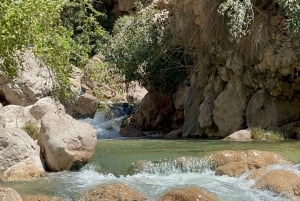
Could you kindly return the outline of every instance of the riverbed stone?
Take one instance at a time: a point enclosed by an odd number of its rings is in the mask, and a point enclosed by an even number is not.
[[[93,116],[97,110],[98,104],[98,99],[94,95],[87,93],[83,93],[77,98],[73,107],[73,112],[75,112],[77,114],[84,116]]]
[[[252,141],[252,139],[251,130],[249,129],[250,130],[246,129],[248,130],[242,130],[236,131],[231,134],[225,138],[224,139],[224,140],[231,141]]]
[[[41,131],[38,139],[38,143],[41,147],[41,154],[45,161],[47,168],[52,171],[57,171],[68,170],[72,167],[73,168],[78,168],[90,160],[94,153],[97,142],[96,133],[92,126],[87,123],[77,120],[73,119],[70,115],[62,113],[56,113],[52,111],[48,111],[42,118],[41,123]]]
[[[2,179],[11,181],[18,180],[30,180],[34,178],[43,176],[45,173],[44,168],[39,156],[40,152],[39,146],[29,137],[27,133],[22,130],[14,128],[0,128],[0,172],[4,173]]]
[[[218,201],[219,199],[213,194],[202,189],[198,187],[187,187],[183,188],[178,188],[172,189],[165,193],[159,200],[160,201],[203,201]]]
[[[263,189],[264,190],[271,190],[271,191],[285,195],[291,199],[288,200],[300,200],[300,175],[290,170],[287,170],[280,169],[276,170],[270,171],[263,176],[254,184],[253,188]]]
[[[127,201],[132,200],[141,201],[145,201],[147,200],[144,196],[133,189],[132,188],[120,183],[113,183],[111,184],[105,184],[97,187],[88,191],[84,196],[84,200],[87,201],[99,201],[97,200],[106,201]]]
[[[17,191],[11,188],[5,187],[0,187],[0,201],[22,201],[22,197],[21,196]]]
[[[41,194],[37,194],[39,195],[28,195],[22,196],[23,201],[63,201],[63,199],[58,197],[54,197]]]

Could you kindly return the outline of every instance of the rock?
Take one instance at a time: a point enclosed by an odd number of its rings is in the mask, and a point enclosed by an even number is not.
[[[291,199],[289,200],[300,200],[300,176],[294,172],[289,170],[284,170],[280,169],[282,170],[274,170],[267,173],[259,179],[258,180],[252,188],[256,188],[266,190],[271,190],[271,191],[285,195]]]
[[[166,139],[177,139],[181,137],[182,133],[182,129],[177,129],[179,130],[174,130],[170,132],[166,135],[163,137]]]
[[[295,121],[297,122],[292,122],[288,124],[284,125],[281,128],[280,126],[280,130],[284,133],[287,134],[287,138],[290,139],[300,139],[300,121]]]
[[[170,129],[170,128],[172,124],[172,114],[174,111],[172,99],[173,98],[169,96],[158,92],[149,92],[144,98],[142,102],[141,102],[132,118],[135,123],[136,128],[143,128],[143,131],[164,130]]]
[[[283,163],[284,164],[290,164],[292,163],[288,161],[283,158],[278,154],[271,152],[267,151],[253,150],[241,151],[225,150],[223,151],[218,151],[209,156],[209,159],[213,165],[217,168],[232,162],[239,162],[243,161],[248,163],[249,164],[255,165],[255,164],[259,167],[267,166],[267,165]]]
[[[22,130],[14,128],[1,128],[0,131],[0,172],[3,172],[4,178],[6,180],[29,180],[34,178],[43,176],[45,173],[42,163],[40,159],[40,149],[34,141]]]
[[[129,85],[131,86],[127,89],[126,96],[126,98],[127,102],[132,103],[140,103],[145,96],[148,92],[147,89],[146,89],[138,84],[139,83],[133,82]]]
[[[227,175],[232,177],[236,177],[241,175],[246,172],[249,171],[248,163],[244,161],[239,161],[241,162],[231,162],[219,167],[215,169],[215,174],[218,175]]]
[[[49,196],[41,194],[37,194],[39,195],[28,195],[22,196],[23,201],[63,201],[63,199],[61,198]]]
[[[51,97],[45,97],[40,99],[33,105],[28,107],[31,114],[35,119],[39,120],[49,111],[59,112],[64,113],[65,111],[65,109],[63,105],[57,101],[56,101]]]
[[[25,107],[14,105],[8,105],[0,109],[0,121],[2,125],[3,128],[17,128],[22,129],[27,125],[32,125],[38,128],[40,128],[40,122],[33,117],[30,112],[30,109]]]
[[[263,167],[252,171],[247,178],[248,179],[257,180],[259,179],[269,171],[267,167]]]
[[[7,101],[11,104],[26,106],[34,103],[40,98],[50,95],[53,89],[53,76],[50,70],[37,59],[34,56],[30,50],[26,50],[21,57],[23,58],[22,69],[19,74],[14,80],[13,82],[8,82],[3,85],[3,92]]]
[[[84,164],[90,160],[93,155],[97,142],[96,134],[94,129],[88,124],[84,122],[78,121],[74,119],[70,116],[66,114],[58,114],[52,111],[48,111],[42,118],[41,123],[41,131],[38,139],[38,143],[41,147],[41,153],[44,158],[46,165],[49,170],[54,171],[68,170],[72,167],[79,166]]]
[[[232,132],[238,130],[242,128],[244,124],[244,113],[247,105],[246,104],[248,99],[247,90],[244,88],[239,79],[235,80],[231,80],[227,85],[226,89],[215,99],[214,104],[213,115],[213,119],[219,130],[221,136],[226,136]]]
[[[99,201],[97,200],[106,201],[124,201],[128,200],[145,201],[147,200],[144,196],[139,193],[131,188],[123,184],[119,183],[115,183],[113,184],[108,184],[102,185],[90,190],[85,194],[84,199],[86,201]]]
[[[121,11],[128,11],[132,9],[135,5],[135,0],[117,0],[118,10]]]
[[[22,201],[22,198],[19,193],[15,190],[11,188],[5,187],[0,187],[0,201]]]
[[[237,131],[231,134],[225,138],[224,139],[224,140],[233,141],[252,141],[252,137],[251,132],[250,130],[240,130],[238,131]]]
[[[219,199],[213,194],[203,190],[201,188],[197,187],[187,187],[185,188],[180,188],[172,189],[165,193],[159,200],[160,201],[203,201],[218,201]]]
[[[264,90],[260,90],[253,95],[249,102],[246,113],[247,125],[249,127],[274,128],[279,127],[290,122],[297,121],[300,117],[300,99],[296,97],[291,100],[281,100],[266,94]]]
[[[75,103],[73,107],[73,112],[74,112],[80,115],[87,116],[93,116],[96,111],[97,111],[98,105],[98,101],[96,97],[88,93],[83,93],[83,94],[79,96],[75,102]]]

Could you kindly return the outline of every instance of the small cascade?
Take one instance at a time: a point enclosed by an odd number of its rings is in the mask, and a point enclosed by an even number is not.
[[[134,112],[134,107],[130,105],[127,103],[120,103],[116,104],[112,104],[107,108],[103,109],[96,113],[95,112],[94,118],[88,118],[81,120],[90,124],[96,129],[97,133],[97,139],[110,139],[119,138],[123,137],[119,134],[120,130],[120,127],[122,123],[123,119]]]
[[[173,159],[169,160],[157,161],[138,161],[134,162],[133,166],[133,170],[134,174],[141,173],[155,174],[164,175],[176,174],[187,173],[202,173],[203,171],[210,170],[211,166],[207,160],[202,158],[190,157],[180,157]]]

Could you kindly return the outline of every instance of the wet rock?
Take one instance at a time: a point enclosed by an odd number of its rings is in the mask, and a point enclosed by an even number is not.
[[[174,130],[165,135],[164,136],[165,139],[177,139],[181,137],[182,135],[182,129],[177,129],[179,130]]]
[[[113,184],[108,184],[102,185],[88,191],[84,196],[84,200],[87,201],[99,201],[97,200],[106,201],[124,201],[131,200],[142,201],[146,201],[147,199],[142,195],[133,189],[123,184],[119,183],[115,183]]]
[[[281,164],[279,163],[287,164],[291,164],[291,162],[286,160],[281,156],[279,154],[267,151],[254,150],[240,151],[229,150],[225,150],[223,151],[218,151],[209,156],[209,159],[213,165],[217,168],[232,162],[238,162],[243,161],[245,162],[259,165],[260,167],[273,164]]]
[[[5,187],[0,187],[0,201],[22,201],[22,198],[19,193],[15,190],[11,188]]]
[[[84,122],[78,121],[74,119],[70,116],[66,114],[58,114],[52,111],[45,114],[42,118],[41,123],[41,131],[38,139],[38,143],[41,147],[41,153],[49,170],[54,171],[68,170],[74,165],[83,164],[89,161],[93,155],[97,142],[96,133],[92,126]]]
[[[257,169],[251,172],[247,178],[248,179],[257,180],[267,173],[269,170],[267,167],[263,167],[258,169]]]
[[[203,201],[218,201],[219,199],[213,194],[202,189],[198,187],[188,187],[184,188],[180,188],[172,189],[165,193],[159,200],[160,201]]]
[[[236,177],[241,175],[246,172],[249,171],[248,163],[244,161],[240,161],[242,162],[231,162],[225,165],[219,167],[215,169],[215,174],[218,175],[227,175],[232,177]]]
[[[285,195],[291,199],[288,200],[300,200],[300,176],[294,172],[289,170],[274,170],[267,173],[259,179],[258,180],[252,188],[256,188],[266,190],[271,190],[271,191]]]
[[[22,196],[23,201],[63,201],[63,199],[61,198],[49,196],[41,194],[37,194],[39,195],[28,195]]]
[[[284,125],[280,128],[281,131],[286,134],[288,139],[300,139],[300,121],[295,121],[297,122],[292,122],[288,124]]]
[[[3,172],[3,179],[11,181],[18,180],[31,180],[31,179],[43,176],[45,173],[42,163],[40,159],[40,149],[38,145],[23,130],[12,128],[4,128],[0,130],[0,171]]]
[[[225,138],[224,139],[224,140],[231,141],[252,141],[252,137],[251,132],[250,130],[240,130],[238,131],[237,131],[231,134]]]

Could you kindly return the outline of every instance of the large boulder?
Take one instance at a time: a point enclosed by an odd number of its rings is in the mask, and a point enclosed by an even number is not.
[[[40,128],[40,122],[33,117],[30,112],[30,109],[28,108],[16,105],[8,105],[0,109],[0,121],[1,127],[6,128],[17,128],[22,129],[27,125],[32,125],[38,128]]]
[[[11,188],[5,187],[0,187],[0,201],[22,201],[22,198],[19,193],[15,190]]]
[[[27,133],[22,130],[14,128],[1,128],[0,131],[0,172],[3,172],[4,180],[28,180],[34,178],[43,176],[45,173],[42,163],[39,156],[40,154],[40,149],[38,145],[29,137]]]
[[[241,130],[234,132],[225,138],[224,139],[224,140],[233,141],[252,141],[252,137],[251,130],[249,129],[245,130]]]
[[[50,95],[53,89],[53,76],[50,70],[42,63],[36,58],[34,56],[31,51],[27,50],[22,55],[23,62],[22,65],[22,69],[17,77],[16,77],[12,83],[8,81],[2,84],[2,90],[5,97],[7,101],[11,104],[26,106],[34,103],[40,98]]]
[[[71,168],[75,168],[80,166],[84,164],[90,160],[94,153],[97,142],[96,133],[92,126],[84,122],[73,119],[72,117],[66,114],[62,113],[56,113],[52,111],[49,111],[42,117],[41,122],[41,131],[38,139],[38,143],[41,147],[41,153],[44,158],[47,168],[52,171],[56,171],[67,170]]]
[[[288,170],[274,170],[267,173],[258,180],[253,187],[256,188],[266,190],[271,190],[271,191],[285,195],[291,199],[288,200],[300,200],[300,177],[298,172],[298,174],[292,171]]]
[[[49,111],[60,112],[64,113],[65,111],[65,110],[64,106],[53,98],[51,97],[46,97],[39,99],[37,102],[30,106],[28,106],[29,111],[32,116],[36,119],[39,120]]]
[[[221,136],[225,137],[232,132],[243,128],[244,122],[244,115],[248,98],[247,91],[238,79],[236,80],[232,79],[227,85],[226,89],[215,99],[214,104],[213,115],[213,119],[219,130]]]
[[[219,199],[213,194],[203,190],[201,188],[197,187],[187,187],[185,188],[180,188],[172,189],[165,193],[159,200],[160,201],[203,201],[218,201]]]
[[[133,189],[123,184],[119,183],[113,183],[115,184],[110,184],[102,185],[88,191],[84,196],[84,200],[87,201],[96,201],[100,200],[107,201],[124,201],[131,200],[142,201],[146,201],[147,199],[142,195]]]
[[[94,95],[87,93],[83,93],[77,98],[73,107],[72,110],[77,114],[85,116],[93,116],[96,111],[97,111],[98,105],[98,100]]]

